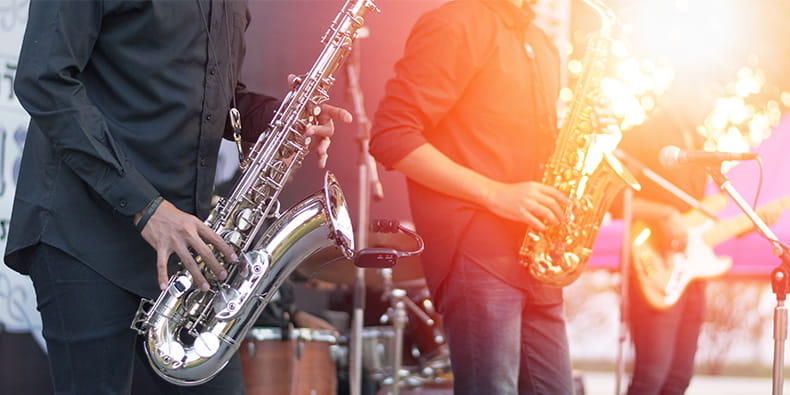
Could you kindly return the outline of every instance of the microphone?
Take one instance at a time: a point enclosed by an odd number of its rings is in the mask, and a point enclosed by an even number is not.
[[[740,161],[756,159],[758,155],[752,152],[737,153],[735,152],[720,152],[698,151],[685,151],[675,146],[670,145],[661,149],[659,153],[659,162],[666,168],[670,168],[689,164],[705,166],[718,166],[725,161]]]

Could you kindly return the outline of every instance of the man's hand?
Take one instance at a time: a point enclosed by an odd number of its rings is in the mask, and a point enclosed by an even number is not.
[[[352,116],[347,110],[327,104],[323,104],[319,106],[321,110],[317,118],[317,124],[308,126],[305,132],[305,136],[311,137],[312,141],[311,144],[318,155],[318,164],[320,168],[324,168],[328,157],[328,150],[331,142],[330,138],[334,133],[334,125],[333,120],[337,119],[346,123],[352,122]],[[292,88],[297,77],[291,73],[288,77],[288,85]]]
[[[536,182],[529,182],[510,184],[497,183],[495,188],[486,192],[485,204],[493,213],[507,219],[525,223],[531,228],[542,232],[549,225],[558,225],[565,219],[563,209],[569,203],[568,198],[555,188]]]
[[[674,208],[670,208],[658,224],[660,249],[673,252],[681,252],[685,250],[688,242],[688,226],[684,220],[680,212]]]
[[[141,232],[142,237],[157,251],[157,279],[161,290],[165,289],[168,282],[167,263],[171,254],[176,253],[184,267],[189,271],[193,278],[194,283],[206,292],[210,287],[207,281],[200,271],[195,260],[190,252],[190,248],[197,253],[220,280],[224,280],[227,276],[227,272],[213,254],[207,243],[211,244],[229,260],[237,263],[238,258],[231,247],[226,243],[210,228],[196,217],[182,211],[167,201],[163,201],[151,217]],[[135,223],[139,220],[141,213],[137,213],[135,217]]]
[[[328,149],[331,142],[330,138],[334,133],[334,125],[333,120],[337,119],[347,123],[352,122],[352,116],[347,110],[326,104],[320,105],[321,111],[318,117],[318,124],[309,126],[304,134],[313,138],[312,144],[318,156],[318,164],[320,168],[324,168],[328,157]]]

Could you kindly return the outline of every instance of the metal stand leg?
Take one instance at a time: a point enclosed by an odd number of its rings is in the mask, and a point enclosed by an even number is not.
[[[381,382],[387,386],[392,386],[389,394],[398,395],[402,386],[415,387],[422,385],[431,378],[423,377],[422,372],[413,372],[403,369],[403,357],[405,330],[410,318],[408,312],[428,326],[433,327],[436,323],[428,314],[409,297],[404,289],[392,288],[389,292],[384,292],[391,304],[386,314],[382,316],[381,321],[391,323],[393,327],[392,349],[391,364],[392,368],[391,377],[386,378]],[[434,328],[434,338],[437,343],[444,342],[443,335]],[[388,283],[385,276],[385,285]],[[431,376],[435,373],[431,372]]]
[[[777,305],[774,311],[774,347],[772,376],[773,380],[772,394],[779,395],[783,394],[783,377],[785,340],[787,339],[787,309],[784,304],[786,297],[787,284],[788,274],[784,267],[778,267],[772,271],[771,276],[772,289],[776,296],[777,301]]]
[[[394,303],[394,316],[393,320],[394,332],[394,341],[392,368],[392,395],[398,395],[400,390],[400,381],[402,362],[402,353],[403,347],[404,331],[408,318],[406,314],[404,300],[406,296],[406,292],[401,289],[395,289],[391,292]]]
[[[631,261],[631,235],[632,213],[632,207],[633,191],[629,188],[625,189],[623,201],[623,224],[624,222],[620,260],[620,318],[618,332],[618,343],[615,367],[615,395],[619,395],[623,393],[622,380],[625,374],[625,364],[624,351],[628,338],[628,323],[630,318],[628,314],[629,308],[629,276]]]

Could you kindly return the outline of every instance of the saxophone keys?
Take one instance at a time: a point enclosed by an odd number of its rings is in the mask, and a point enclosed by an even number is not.
[[[579,266],[581,259],[578,255],[572,252],[564,252],[562,259],[562,265],[563,269],[567,270],[575,268]]]
[[[253,210],[250,208],[246,208],[239,211],[236,216],[236,227],[242,231],[246,231],[250,229],[254,224],[254,219],[255,215]]]
[[[219,350],[220,344],[220,339],[214,333],[210,332],[204,332],[197,336],[194,343],[194,347],[195,353],[204,358],[208,358],[212,356]]]
[[[192,287],[193,283],[191,277],[185,275],[181,275],[174,279],[167,288],[167,292],[171,294],[174,297],[179,297]]]
[[[219,291],[218,296],[220,296],[213,299],[213,307],[216,312],[216,318],[223,320],[232,318],[240,309],[243,302],[241,294],[236,289],[226,285]]]
[[[182,361],[186,355],[186,352],[183,346],[179,342],[173,340],[162,343],[156,347],[156,351],[161,360],[166,364],[176,367],[180,366]]]
[[[227,243],[237,248],[241,248],[243,241],[243,236],[240,232],[236,230],[232,230],[224,233],[223,238]],[[246,230],[250,228],[245,229],[241,229],[241,226],[237,224],[241,230]]]

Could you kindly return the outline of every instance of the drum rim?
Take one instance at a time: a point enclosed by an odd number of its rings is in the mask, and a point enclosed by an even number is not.
[[[290,333],[289,340],[313,341],[330,343],[335,344],[338,342],[339,334],[336,330],[305,328],[291,328]],[[249,340],[265,341],[268,340],[282,340],[282,332],[281,328],[273,327],[253,327],[248,333],[246,337]]]

